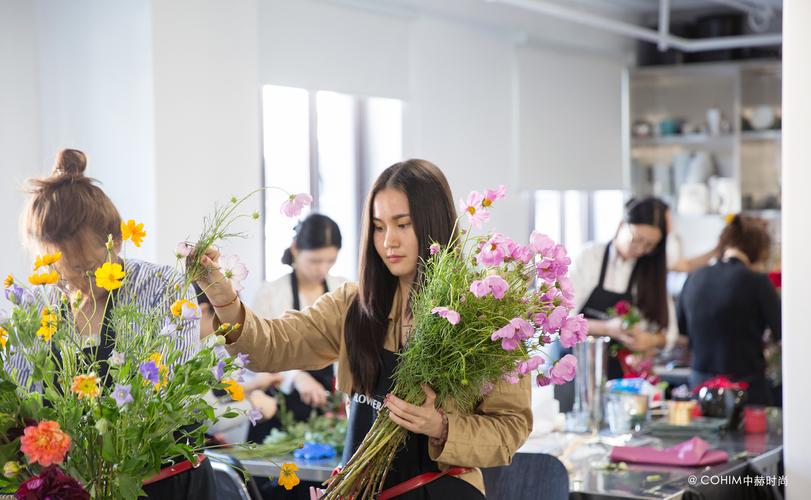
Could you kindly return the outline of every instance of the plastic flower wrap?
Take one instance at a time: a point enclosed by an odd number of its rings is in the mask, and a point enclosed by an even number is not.
[[[572,289],[567,277],[570,261],[564,248],[542,234],[533,233],[527,243],[519,243],[497,232],[477,236],[464,231],[446,246],[431,245],[429,260],[423,263],[424,283],[412,296],[413,331],[395,372],[393,394],[414,405],[424,404],[425,396],[420,384],[428,384],[436,393],[438,407],[451,400],[458,412],[471,414],[485,395],[498,383],[517,383],[524,377],[534,377],[540,385],[565,383],[575,377],[576,361],[572,354],[555,361],[546,356],[547,345],[558,339],[565,345],[572,346],[586,338],[587,322],[581,315],[572,316]],[[324,498],[366,498],[376,495],[396,452],[406,437],[406,431],[394,423],[384,407],[358,450],[339,474],[332,477]],[[506,193],[501,187],[482,193],[474,192],[461,202],[462,218],[476,228],[489,219],[488,209]]]

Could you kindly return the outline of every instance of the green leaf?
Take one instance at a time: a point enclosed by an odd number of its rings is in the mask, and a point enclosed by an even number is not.
[[[221,415],[221,418],[234,418],[240,415],[239,414],[239,413],[233,411],[229,411]]]
[[[115,444],[113,438],[113,434],[110,432],[108,432],[103,435],[102,442],[102,458],[107,461],[115,463],[116,459]]]

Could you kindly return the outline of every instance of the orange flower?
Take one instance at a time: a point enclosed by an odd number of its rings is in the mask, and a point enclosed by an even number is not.
[[[170,306],[171,314],[175,317],[179,317],[182,313],[182,309],[184,304],[189,303],[189,304],[194,304],[188,300],[184,299],[178,299]]]
[[[8,337],[8,333],[6,329],[2,327],[0,327],[0,344],[4,349],[6,346]]]
[[[71,389],[71,391],[77,394],[79,399],[90,398],[95,398],[101,393],[98,384],[98,379],[95,373],[91,373],[87,375],[78,375],[73,378],[73,383]]]
[[[240,401],[244,399],[244,388],[240,385],[233,379],[227,379],[222,381],[225,385],[225,390],[230,394],[231,398],[235,401]]]
[[[24,429],[24,434],[21,438],[21,450],[26,456],[30,464],[38,463],[43,466],[46,467],[52,464],[59,464],[63,462],[71,443],[70,436],[61,430],[58,422],[54,421],[43,421],[35,426],[29,426]]]
[[[60,260],[62,256],[61,252],[56,252],[53,254],[45,254],[41,256],[37,256],[35,259],[34,268],[35,271],[42,267],[45,267],[53,264]]]
[[[35,273],[29,276],[29,282],[33,285],[37,285],[56,284],[60,279],[59,275],[55,270],[50,272],[43,273],[37,274]]]
[[[137,223],[132,218],[125,223],[122,221],[121,226],[122,239],[125,240],[130,239],[136,247],[140,247],[143,240],[147,233],[144,230],[144,223]]]
[[[293,463],[286,463],[282,465],[278,480],[278,484],[282,486],[287,490],[290,490],[301,482],[295,473],[299,468]]]
[[[9,288],[16,282],[11,274],[8,274],[4,281],[3,280],[4,288]]]

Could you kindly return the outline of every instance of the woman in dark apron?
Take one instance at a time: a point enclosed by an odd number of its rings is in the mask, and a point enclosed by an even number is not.
[[[667,205],[655,198],[646,198],[638,200],[633,199],[626,204],[624,217],[614,239],[603,247],[595,245],[584,252],[577,261],[572,278],[575,283],[575,291],[587,298],[579,310],[589,321],[589,334],[611,337],[607,379],[621,378],[623,374],[616,352],[622,347],[634,351],[646,351],[656,348],[663,348],[666,343],[665,337],[662,333],[676,318],[669,318],[670,300],[667,295],[666,282],[667,273],[666,244],[668,230],[667,217]],[[638,308],[642,316],[654,328],[630,331],[623,330],[619,319],[610,317],[607,311],[621,301],[627,301]],[[561,405],[561,411],[570,411],[574,400],[574,382],[555,387],[555,394]],[[596,280],[589,283],[584,268],[594,267],[595,261],[599,263],[599,274],[590,278]],[[614,278],[610,288],[606,284],[610,267]]]
[[[449,404],[446,415],[429,403],[417,406],[385,399],[392,387],[391,377],[398,363],[397,352],[407,345],[411,316],[410,305],[411,289],[422,284],[421,261],[428,260],[431,242],[446,245],[451,239],[456,217],[451,191],[442,172],[434,164],[421,160],[407,160],[384,170],[371,189],[364,212],[358,285],[348,283],[327,294],[306,310],[288,313],[278,319],[263,319],[237,301],[215,310],[219,321],[242,324],[242,328],[226,337],[228,351],[249,353],[253,369],[275,371],[296,368],[317,368],[338,361],[338,389],[352,396],[345,459],[357,449],[384,404],[394,420],[409,432],[385,480],[384,491],[396,488],[399,498],[438,499],[483,499],[484,485],[479,468],[507,465],[532,428],[529,378],[515,384],[501,382],[480,401],[473,415],[455,414]],[[234,300],[234,292],[216,266],[217,251],[210,248],[201,261],[208,271],[199,283],[214,304],[226,304]],[[408,420],[407,416],[421,414],[421,418]]]

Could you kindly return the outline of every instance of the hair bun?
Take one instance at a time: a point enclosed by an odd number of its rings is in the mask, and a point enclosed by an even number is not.
[[[83,175],[86,168],[87,160],[86,155],[81,151],[74,149],[63,149],[58,152],[56,158],[53,170],[53,175],[65,175],[71,177],[79,177]]]

